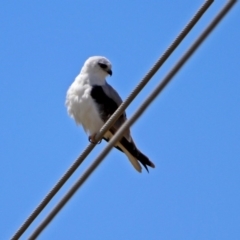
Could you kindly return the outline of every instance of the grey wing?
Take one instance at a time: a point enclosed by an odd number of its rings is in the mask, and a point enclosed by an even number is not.
[[[122,101],[121,97],[119,95],[115,89],[110,85],[106,82],[106,84],[102,86],[102,88],[106,95],[110,98],[116,103],[118,107],[121,105]],[[113,127],[115,127],[114,128],[116,132],[127,119],[125,111],[122,116],[120,116],[118,120],[115,123]],[[124,136],[130,141],[131,139],[130,132],[129,128],[125,133]]]

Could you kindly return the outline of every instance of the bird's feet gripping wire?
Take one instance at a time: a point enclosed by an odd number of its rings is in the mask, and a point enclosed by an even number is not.
[[[93,135],[88,137],[89,142],[93,144],[100,144],[102,140],[99,140],[97,143],[96,138],[96,134]]]

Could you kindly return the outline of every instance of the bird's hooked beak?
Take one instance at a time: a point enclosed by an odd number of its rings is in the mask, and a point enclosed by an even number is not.
[[[107,70],[107,72],[111,77],[112,75],[113,74],[111,69]]]

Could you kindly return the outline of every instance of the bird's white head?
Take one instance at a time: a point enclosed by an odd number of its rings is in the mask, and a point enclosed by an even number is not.
[[[105,79],[108,75],[112,75],[112,66],[110,62],[107,58],[100,56],[94,56],[89,58],[85,61],[85,62],[81,70],[81,73],[84,74],[88,74],[90,78],[91,77],[101,79]]]

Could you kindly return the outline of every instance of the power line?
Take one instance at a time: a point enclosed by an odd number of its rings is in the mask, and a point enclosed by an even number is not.
[[[122,136],[126,130],[128,128],[139,118],[149,105],[159,94],[166,86],[180,69],[185,63],[188,60],[210,33],[227,13],[236,2],[236,0],[230,0],[222,9],[208,26],[203,32],[191,46],[172,69],[166,76],[157,86],[154,90],[143,103],[133,115],[130,119],[126,121],[112,138],[109,143],[90,166],[83,174],[67,193],[59,202],[49,214],[36,229],[30,237],[29,240],[34,240],[38,236],[64,206],[88,178],[99,165],[117,142]]]
[[[116,111],[100,130],[96,137],[97,141],[101,139],[106,131],[111,127],[122,114],[129,105],[150,80],[163,64],[182,41],[191,30],[198,21],[213,2],[215,0],[207,0],[199,9],[197,12],[187,25],[165,52],[157,61],[154,65],[137,86],[131,93],[127,99],[122,103]],[[89,144],[87,147],[57,183],[51,190],[37,207],[31,214],[11,239],[16,240],[25,232],[30,225],[43,210],[46,206],[61,188],[88,155],[92,151],[95,146],[94,144]]]

